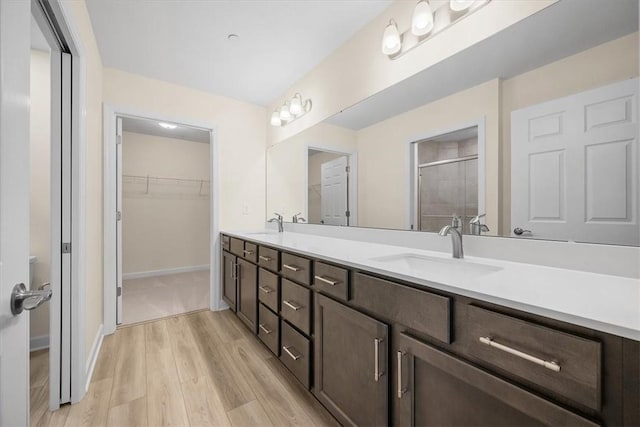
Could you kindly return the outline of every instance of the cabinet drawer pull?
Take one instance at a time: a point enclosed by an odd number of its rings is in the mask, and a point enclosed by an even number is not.
[[[262,324],[259,324],[259,328],[267,334],[267,335],[272,333],[272,330],[265,328],[266,327]]]
[[[403,370],[402,365],[402,361],[404,354],[403,352],[399,351],[397,351],[397,395],[398,399],[402,398],[404,393],[406,393],[407,389],[402,387],[402,376]]]
[[[297,311],[304,307],[300,306],[299,306],[293,302],[292,301],[284,300],[283,303],[284,304],[295,311]]]
[[[293,347],[282,346],[283,350],[294,360],[297,360],[301,358],[301,355],[298,355],[294,354],[292,351],[288,350]]]
[[[299,267],[286,264],[283,264],[282,267],[289,270],[296,272],[302,270]]]
[[[253,255],[254,253],[254,251],[248,250],[243,250],[244,254],[247,255]]]
[[[274,290],[266,286],[260,286],[259,289],[266,294],[272,293],[273,291]]]
[[[336,286],[339,282],[340,281],[336,281],[323,277],[324,276],[315,275],[315,279],[330,285],[332,286]]]
[[[560,372],[561,368],[559,364],[553,361],[547,361],[528,354],[512,348],[502,344],[498,343],[489,337],[480,337],[479,340],[481,343],[521,358],[529,361],[536,364],[544,367],[555,372]]]
[[[272,258],[266,256],[260,255],[259,258],[260,259],[264,261],[268,262],[272,260]]]
[[[377,383],[378,382],[380,378],[385,373],[380,371],[379,365],[380,353],[379,355],[380,347],[380,343],[384,341],[383,340],[375,337],[374,342],[374,379]]]

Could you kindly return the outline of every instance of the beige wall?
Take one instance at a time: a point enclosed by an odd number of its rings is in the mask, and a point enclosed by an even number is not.
[[[86,85],[85,89],[86,103],[85,119],[86,123],[86,174],[85,201],[86,217],[85,230],[86,234],[85,271],[85,358],[89,358],[96,335],[103,322],[103,237],[102,219],[103,215],[102,168],[103,161],[102,152],[102,63],[86,6],[85,0],[63,0],[65,8],[81,42],[86,63]]]
[[[31,50],[31,74],[30,79],[31,91],[30,129],[30,254],[37,257],[37,262],[34,266],[33,286],[36,287],[50,280],[50,236],[51,230],[50,223],[50,151],[51,147],[50,136],[50,59],[49,52],[38,50]],[[29,311],[30,321],[30,337],[34,338],[49,335],[49,303],[46,303],[37,310]]]
[[[409,191],[408,189],[409,177],[408,151],[409,143],[437,134],[468,126],[471,121],[485,120],[485,154],[486,222],[491,230],[496,230],[500,203],[499,182],[500,138],[500,81],[496,79],[485,83],[396,116],[361,130],[357,134],[359,163],[358,168],[358,206],[359,226],[403,229],[407,228]]]
[[[309,146],[345,152],[354,152],[356,148],[356,131],[324,123],[322,123],[295,136],[280,144],[274,145],[267,150],[267,217],[272,217],[274,212],[278,212],[284,216],[285,221],[291,221],[293,215],[301,211],[307,217],[308,215],[304,197],[308,194],[308,187],[306,187],[307,174],[306,167]]]
[[[638,32],[601,45],[504,81],[502,87],[502,130],[503,148],[502,152],[503,166],[503,216],[502,235],[509,235],[511,228],[510,218],[511,212],[511,188],[510,184],[511,164],[510,136],[511,132],[510,120],[511,112],[518,109],[548,101],[638,76],[639,72],[639,53]]]
[[[146,184],[143,180],[123,179],[123,192],[122,224],[123,232],[123,274],[163,270],[184,267],[200,266],[209,264],[210,220],[210,209],[209,186],[204,184],[202,193],[199,182],[179,182],[150,180],[148,194]],[[123,136],[123,174],[130,175],[189,179],[209,181],[210,177],[210,145],[204,143],[125,132]]]
[[[216,126],[216,141],[218,147],[220,186],[220,212],[219,223],[221,228],[229,230],[238,229],[264,229],[265,207],[265,166],[266,108],[165,82],[105,67],[103,84],[104,102],[144,112],[151,116],[155,114],[181,121],[195,121],[201,124]]]
[[[314,106],[312,111],[284,128],[269,127],[269,144],[278,143],[350,106],[443,60],[495,34],[556,2],[556,0],[495,0],[454,26],[439,34],[397,60],[389,60],[380,50],[382,34],[390,19],[395,19],[401,32],[409,28],[415,1],[397,0],[382,13],[358,32],[309,73],[290,87],[270,108],[269,113],[299,91],[305,97],[313,100]]]

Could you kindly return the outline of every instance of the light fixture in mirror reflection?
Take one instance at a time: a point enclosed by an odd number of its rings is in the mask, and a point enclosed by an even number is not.
[[[267,154],[267,211],[285,212],[285,219],[299,212],[313,224],[329,224],[329,216],[340,225],[435,232],[454,215],[464,216],[464,233],[481,228],[482,235],[629,245],[640,245],[639,211],[640,203],[638,128],[638,1],[563,0],[450,58],[419,73],[268,149]],[[351,171],[338,178],[339,167],[330,167],[343,156]],[[480,226],[470,225],[477,214]],[[349,212],[338,220],[336,213]],[[595,26],[606,30],[594,33]]]

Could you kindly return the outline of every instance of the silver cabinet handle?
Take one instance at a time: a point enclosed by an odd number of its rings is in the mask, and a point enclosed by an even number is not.
[[[380,343],[384,341],[383,340],[375,337],[374,342],[374,379],[377,383],[382,375],[384,375],[384,372],[381,372],[379,366],[379,359]]]
[[[402,361],[404,354],[403,352],[399,351],[397,351],[397,395],[398,399],[402,398],[404,393],[406,393],[407,389],[402,387],[402,373],[403,375]]]
[[[254,253],[254,251],[248,250],[243,250],[244,254],[247,255],[253,255]]]
[[[266,286],[260,286],[259,289],[266,294],[272,293],[273,291],[274,290]]]
[[[51,299],[52,295],[52,291],[48,283],[43,284],[40,290],[27,290],[25,284],[21,283],[15,285],[12,291],[10,301],[11,312],[14,316],[23,312],[23,310],[33,310]],[[43,288],[48,287],[47,290]]]
[[[291,301],[285,300],[283,300],[283,304],[284,304],[295,311],[297,311],[304,307],[301,306],[298,306],[298,305]]]
[[[283,350],[294,360],[297,360],[301,358],[301,355],[297,355],[293,353],[293,352],[288,349],[292,348],[287,346],[282,346]]]
[[[553,361],[547,361],[504,345],[499,343],[495,341],[489,337],[480,337],[479,340],[482,343],[490,346],[505,352],[521,358],[556,372],[560,372],[561,368],[559,364]]]
[[[289,270],[296,272],[302,270],[299,267],[286,264],[283,264],[282,267]]]
[[[260,255],[259,258],[260,259],[264,261],[268,262],[272,260],[272,258],[265,256]]]
[[[236,279],[236,271],[235,266],[233,261],[230,261],[231,277],[231,279]]]
[[[272,330],[266,328],[263,324],[259,324],[259,328],[267,334],[267,335],[272,333]]]
[[[316,275],[315,274],[315,279],[330,285],[333,286],[335,286],[340,282],[338,281],[331,280],[322,276]]]

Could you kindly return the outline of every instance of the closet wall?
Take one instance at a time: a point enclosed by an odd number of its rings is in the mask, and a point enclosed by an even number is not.
[[[209,268],[210,203],[209,198],[210,160],[210,144],[125,132],[123,136],[123,271],[125,279],[135,277],[139,274],[150,274],[204,268]],[[154,177],[188,179],[193,181],[154,179]],[[150,176],[148,186],[146,176]]]

